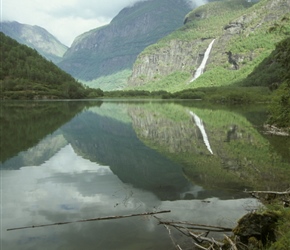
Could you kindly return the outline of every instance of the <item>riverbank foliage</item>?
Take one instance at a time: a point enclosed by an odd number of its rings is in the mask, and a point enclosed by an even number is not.
[[[71,76],[57,67],[57,66],[43,58],[38,52],[24,45],[19,44],[18,42],[5,35],[1,31],[0,36],[1,41],[0,48],[1,52],[0,77],[0,87],[1,89],[0,98],[3,99],[75,99],[91,97],[97,97],[102,95],[102,91],[99,89],[92,89],[86,88]]]
[[[274,93],[274,94],[270,108],[270,112],[271,116],[269,120],[270,124],[275,124],[281,127],[288,127],[290,130],[290,70],[289,72],[290,66],[290,36],[278,44],[276,48],[276,52],[273,56],[283,67],[285,69],[284,76],[284,80],[283,82]]]

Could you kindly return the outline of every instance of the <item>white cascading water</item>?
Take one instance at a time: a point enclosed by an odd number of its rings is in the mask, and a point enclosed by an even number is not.
[[[191,111],[189,111],[190,114],[193,118],[195,122],[195,123],[200,130],[203,138],[203,140],[208,150],[212,155],[213,153],[213,152],[210,145],[207,134],[204,127],[203,122],[196,114]]]
[[[198,78],[202,73],[203,75],[204,69],[205,67],[210,53],[214,42],[215,40],[214,38],[211,43],[209,45],[205,53],[202,61],[200,65],[196,71],[194,75],[194,76],[190,82],[192,82]]]

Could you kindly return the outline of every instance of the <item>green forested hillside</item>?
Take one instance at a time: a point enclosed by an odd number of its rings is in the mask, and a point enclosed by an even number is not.
[[[130,88],[148,90],[165,90],[173,92],[191,88],[229,86],[227,85],[239,84],[247,78],[264,59],[268,57],[275,48],[275,44],[287,37],[286,32],[280,32],[279,27],[283,26],[286,31],[290,27],[289,16],[289,10],[290,6],[289,1],[279,0],[262,0],[258,3],[252,4],[242,0],[226,0],[210,3],[202,6],[194,10],[187,15],[185,25],[181,28],[160,40],[159,42],[147,48],[140,54],[135,62],[132,75],[129,80]],[[203,75],[192,83],[190,81],[199,65],[207,47],[212,39],[216,39],[213,47]],[[256,81],[255,86],[267,86],[264,81]]]
[[[290,126],[289,112],[290,108],[289,93],[289,61],[289,53],[290,19],[289,13],[290,5],[289,0],[261,0],[255,4],[240,0],[225,0],[206,4],[190,12],[186,17],[184,26],[145,49],[138,57],[134,65],[132,74],[129,80],[129,89],[153,91],[164,90],[172,93],[165,97],[188,98],[199,98],[213,101],[241,103],[259,101],[269,101],[270,94],[274,93],[275,97],[271,106],[272,114],[271,122],[283,126]],[[191,81],[202,59],[209,44],[215,38],[204,72],[198,79]]]
[[[272,103],[270,109],[271,116],[269,121],[271,124],[275,124],[281,127],[286,127],[290,128],[290,36],[278,44],[274,54],[272,56],[273,60],[277,61],[277,63],[281,64],[284,70],[284,74],[282,74],[283,80],[284,80],[277,90],[275,91]]]
[[[20,44],[14,40],[6,36],[1,31],[0,35],[1,43],[0,47],[1,53],[0,76],[0,85],[1,89],[0,98],[3,99],[46,99],[69,98],[83,98],[89,95],[91,89],[86,89],[72,77],[68,74],[61,70],[51,62],[48,61],[41,56],[34,50],[24,45]],[[95,89],[93,92],[97,92]]]

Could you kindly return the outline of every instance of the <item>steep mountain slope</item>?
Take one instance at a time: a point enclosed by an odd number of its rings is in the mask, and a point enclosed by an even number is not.
[[[139,55],[134,65],[132,74],[129,81],[131,88],[154,90],[164,89],[170,91],[175,91],[190,88],[227,85],[241,82],[247,75],[253,71],[255,67],[275,49],[275,44],[284,38],[287,35],[278,31],[274,32],[269,32],[272,28],[283,24],[286,28],[289,27],[289,19],[287,18],[290,8],[290,0],[262,0],[258,3],[254,4],[241,0],[227,0],[207,4],[196,9],[187,15],[184,26],[175,32],[160,40],[158,43],[148,47]],[[190,82],[197,68],[200,64],[208,46],[213,39],[215,39],[206,67],[206,71],[201,77],[194,81]]]
[[[60,42],[56,38],[43,28],[38,26],[34,26],[23,24],[14,21],[12,22],[1,22],[1,31],[8,36],[14,39],[20,43],[28,46],[35,49],[42,55],[49,60],[53,61],[55,63],[59,62],[66,51],[67,47]]]
[[[1,53],[0,76],[0,99],[44,99],[67,98],[78,98],[85,97],[86,93],[87,93],[84,87],[71,76],[57,67],[56,65],[42,57],[38,52],[27,46],[20,44],[16,41],[0,32],[0,41],[1,39],[0,48]]]
[[[144,48],[178,28],[181,27],[185,16],[191,9],[186,0],[152,0],[148,1],[141,1],[130,7],[125,8],[113,19],[109,25],[90,31],[76,38],[70,49],[65,53],[63,61],[58,65],[63,69],[79,79],[87,81],[91,81],[102,76],[109,76],[131,68],[137,56]]]

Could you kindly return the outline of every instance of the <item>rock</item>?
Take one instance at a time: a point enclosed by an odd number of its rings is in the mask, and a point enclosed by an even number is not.
[[[251,213],[247,214],[238,221],[238,225],[233,231],[238,237],[239,235],[240,240],[243,244],[250,245],[261,245],[265,246],[269,242],[275,242],[276,238],[274,232],[277,220],[278,220],[278,215],[270,212],[263,213],[265,214]]]

